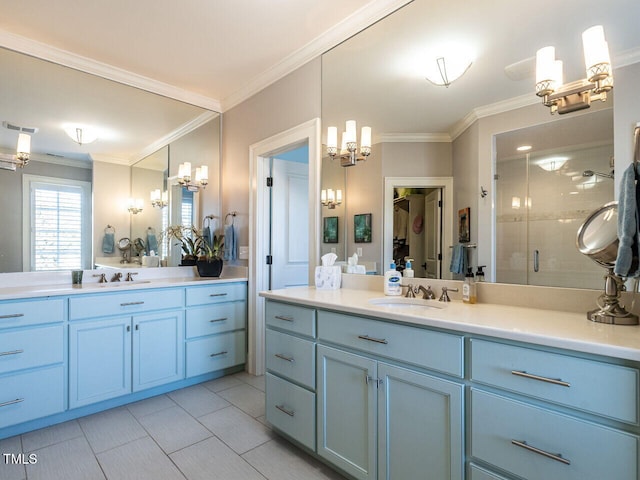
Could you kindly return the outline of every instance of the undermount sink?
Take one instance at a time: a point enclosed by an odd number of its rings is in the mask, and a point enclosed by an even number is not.
[[[421,307],[435,309],[440,309],[444,308],[444,304],[440,304],[436,301],[419,298],[395,297],[390,296],[386,297],[373,298],[368,300],[369,303],[376,306],[400,308],[417,307]]]

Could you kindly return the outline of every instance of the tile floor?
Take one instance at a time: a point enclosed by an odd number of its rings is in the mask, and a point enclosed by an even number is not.
[[[0,453],[15,453],[36,454],[37,463],[29,465],[11,465],[4,461],[4,455],[0,455],[0,480],[174,480],[323,480],[342,480],[341,476],[271,432],[264,419],[264,377],[255,377],[243,372],[75,420],[0,441]]]

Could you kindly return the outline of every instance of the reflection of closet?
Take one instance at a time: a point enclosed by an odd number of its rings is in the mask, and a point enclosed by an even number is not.
[[[424,272],[422,265],[426,262],[424,248],[425,243],[424,236],[425,195],[412,193],[394,199],[394,206],[393,229],[394,236],[393,243],[393,257],[396,264],[404,266],[406,257],[414,259],[413,266],[417,276],[421,276]]]

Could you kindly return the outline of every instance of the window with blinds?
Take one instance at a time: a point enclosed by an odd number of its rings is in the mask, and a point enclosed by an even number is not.
[[[28,216],[28,230],[25,241],[29,254],[25,256],[28,263],[26,270],[37,271],[52,271],[90,268],[91,237],[90,232],[90,183],[61,179],[37,177],[26,175],[24,195],[28,194],[28,205],[25,201],[25,212]]]

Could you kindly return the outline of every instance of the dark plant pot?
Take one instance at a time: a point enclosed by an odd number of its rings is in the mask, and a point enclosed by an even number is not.
[[[223,266],[223,259],[217,259],[209,261],[205,260],[198,260],[196,265],[200,277],[219,277],[221,274]]]
[[[195,259],[190,259],[182,258],[180,265],[181,266],[195,266],[197,262],[197,260]]]

